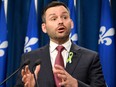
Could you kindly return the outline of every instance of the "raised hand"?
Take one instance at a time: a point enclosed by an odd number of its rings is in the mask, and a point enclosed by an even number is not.
[[[78,87],[78,83],[76,79],[74,78],[68,73],[66,71],[63,67],[59,65],[55,65],[55,66],[53,70],[53,72],[59,77],[57,78],[61,78],[62,82],[59,83],[59,85],[66,87]]]
[[[21,72],[22,78],[22,80],[24,84],[24,87],[34,87],[35,85],[34,75],[30,72],[29,68],[28,64],[27,66],[25,66],[24,70],[23,68]],[[36,68],[34,72],[36,76],[36,80],[37,79],[38,73],[40,70],[40,65],[36,66]]]

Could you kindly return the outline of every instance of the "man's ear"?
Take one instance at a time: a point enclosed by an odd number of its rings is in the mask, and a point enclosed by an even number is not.
[[[45,22],[44,24],[43,22],[41,26],[43,32],[46,33],[47,33],[46,26]]]
[[[71,29],[73,29],[74,25],[74,23],[72,19],[71,20]]]

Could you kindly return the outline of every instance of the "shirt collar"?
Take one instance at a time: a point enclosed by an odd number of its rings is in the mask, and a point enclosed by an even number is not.
[[[71,47],[71,43],[72,45],[70,38],[68,41],[61,45],[65,47],[66,51],[68,51],[69,52]],[[52,41],[50,41],[50,51],[51,53],[55,50],[58,45],[59,44],[57,44]]]

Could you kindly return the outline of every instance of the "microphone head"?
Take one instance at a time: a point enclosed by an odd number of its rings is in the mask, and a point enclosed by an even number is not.
[[[35,62],[34,67],[40,64],[41,64],[41,60],[39,59]]]
[[[20,66],[22,67],[26,65],[29,65],[30,64],[30,60],[28,59],[26,60],[25,60],[23,64]]]
[[[39,59],[36,61],[35,61],[34,65],[32,67],[32,73],[34,73],[34,71],[36,67],[36,66],[41,64],[41,60]]]

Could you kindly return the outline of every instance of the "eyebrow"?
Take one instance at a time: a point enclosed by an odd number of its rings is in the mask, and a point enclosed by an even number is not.
[[[62,14],[70,14],[67,12],[62,12]]]
[[[56,15],[54,12],[53,14],[49,14],[49,16],[48,17]],[[69,13],[65,11],[66,12],[62,12],[62,14],[69,14]]]
[[[55,13],[51,14],[47,17],[49,17],[55,15]]]

